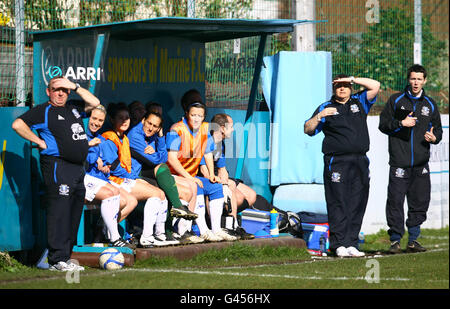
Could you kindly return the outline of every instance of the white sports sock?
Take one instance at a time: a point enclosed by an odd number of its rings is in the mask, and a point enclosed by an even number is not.
[[[180,199],[181,204],[184,206],[188,207],[189,205],[189,203],[187,201]]]
[[[149,237],[153,235],[153,231],[155,223],[156,223],[158,212],[160,208],[161,204],[161,200],[156,197],[152,197],[148,199],[147,200],[144,206],[144,210],[143,227],[142,237]]]
[[[197,195],[197,197],[196,206],[194,211],[198,216],[199,217],[195,220],[198,227],[201,235],[206,233],[209,229],[206,223],[205,215],[206,213],[206,208],[203,195]]]
[[[165,224],[167,217],[168,204],[168,200],[166,199],[162,201],[160,206],[159,209],[157,216],[155,227],[155,233],[156,235],[165,234]]]
[[[234,223],[233,229],[237,229],[235,228],[239,227],[238,220],[237,219],[233,217],[233,225]]]
[[[188,231],[190,231],[192,227],[192,220],[188,220],[180,218],[179,223],[178,221],[177,231],[178,229],[178,234],[181,236]]]
[[[117,220],[120,209],[120,195],[116,195],[106,199],[102,200],[100,208],[102,218],[108,230],[109,241],[114,241],[120,238],[120,235],[118,231],[118,224]]]
[[[209,205],[210,211],[211,229],[213,233],[217,233],[221,231],[221,219],[223,211],[223,202],[224,202],[223,198],[220,198],[209,201]]]

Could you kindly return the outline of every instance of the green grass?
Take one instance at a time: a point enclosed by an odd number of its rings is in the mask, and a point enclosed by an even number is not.
[[[449,258],[448,243],[449,229],[423,230],[420,241],[429,251],[422,253],[393,255],[383,255],[389,247],[389,241],[385,230],[373,235],[367,235],[363,249],[369,256],[362,258],[313,258],[303,249],[283,247],[278,248],[268,247],[258,248],[237,243],[221,250],[211,250],[188,260],[180,261],[173,258],[153,258],[143,261],[136,261],[135,266],[112,272],[90,268],[79,274],[79,283],[67,283],[65,274],[51,272],[21,265],[16,262],[4,263],[0,260],[0,289],[11,288],[25,288],[110,289],[123,288],[142,289],[316,289],[449,289]],[[376,277],[372,275],[379,273],[379,282],[373,282]],[[407,246],[402,241],[402,247]]]

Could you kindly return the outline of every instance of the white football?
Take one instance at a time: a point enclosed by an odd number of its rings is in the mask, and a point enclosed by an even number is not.
[[[102,269],[111,270],[116,270],[122,268],[124,265],[124,257],[122,253],[116,249],[114,248],[109,248],[101,252],[99,259],[99,264]]]

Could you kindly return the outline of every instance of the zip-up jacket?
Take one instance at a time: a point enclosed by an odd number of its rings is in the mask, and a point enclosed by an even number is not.
[[[430,156],[430,143],[426,141],[424,135],[428,131],[433,127],[433,133],[436,137],[436,141],[432,144],[438,144],[442,138],[442,128],[440,114],[437,106],[433,99],[427,96],[423,89],[420,97],[415,97],[410,94],[409,85],[403,92],[392,95],[389,99],[380,115],[379,130],[389,136],[389,166],[404,168],[411,167],[422,166],[428,163]],[[412,111],[417,119],[415,126],[410,128],[401,126],[401,120],[395,118],[396,109],[403,109],[408,111]]]
[[[132,157],[136,159],[139,165],[139,171],[142,167],[142,165],[150,166],[156,166],[163,163],[167,163],[168,155],[164,136],[160,137],[156,134],[150,137],[147,137],[144,132],[142,123],[139,123],[131,129],[127,136],[129,140],[131,151]],[[150,154],[146,154],[145,150],[147,146],[151,146],[155,151],[154,153]]]
[[[338,114],[322,118],[315,131],[310,134],[312,136],[318,134],[321,130],[325,136],[322,145],[322,152],[326,155],[361,154],[365,155],[369,148],[370,143],[367,122],[367,116],[372,106],[376,101],[376,97],[369,101],[367,98],[367,90],[365,90],[352,95],[345,104],[337,103],[334,96],[328,101],[320,105],[314,112],[311,118],[316,116],[320,112],[326,108],[335,107]]]
[[[97,162],[98,158],[104,160],[102,147],[101,142],[100,144],[89,148],[88,154],[86,158],[87,167],[86,169],[86,173],[94,177],[107,181],[109,181],[109,173],[105,174],[98,169]],[[102,143],[106,141],[104,137],[97,132],[93,133],[87,128],[86,132],[89,142],[94,138],[99,138],[102,142]]]

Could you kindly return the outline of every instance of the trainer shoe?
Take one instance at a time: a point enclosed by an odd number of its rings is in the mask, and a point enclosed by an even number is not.
[[[172,237],[169,238],[169,237],[164,234],[154,235],[154,242],[155,246],[165,246],[176,245],[180,243],[180,242]]]
[[[406,248],[406,252],[408,253],[425,252],[426,250],[420,243],[414,240],[414,241],[408,243],[407,247]]]
[[[194,220],[198,218],[198,215],[195,213],[190,211],[186,206],[183,205],[179,208],[172,207],[170,211],[171,216],[188,220]]]
[[[68,271],[74,271],[76,265],[72,263],[68,264],[66,262],[62,261],[59,262],[50,266],[49,269],[51,271],[59,271],[63,272]]]
[[[115,247],[125,247],[129,248],[133,250],[136,249],[136,245],[127,242],[121,238],[120,238],[116,240],[111,242],[110,245],[110,246]]]
[[[196,235],[191,231],[186,231],[179,239],[180,243],[185,244],[196,244],[205,242],[205,239]]]
[[[348,251],[344,246],[341,246],[337,248],[335,252],[338,257],[349,257],[350,255]]]
[[[74,271],[83,271],[86,269],[82,266],[78,264],[80,263],[76,260],[71,259],[67,261],[67,265],[70,267],[72,267]]]
[[[240,239],[245,240],[254,239],[255,237],[254,235],[246,232],[245,229],[239,226],[238,225],[234,231],[236,235]]]
[[[155,247],[155,240],[153,236],[144,237],[143,234],[140,239],[140,245],[144,248],[151,248]]]
[[[219,237],[223,239],[223,240],[230,241],[236,241],[237,239],[237,237],[229,234],[225,231],[223,229],[215,233],[214,234]]]
[[[211,242],[219,242],[224,240],[223,238],[215,234],[210,230],[207,230],[207,232],[203,234],[200,235],[200,237],[206,241]]]
[[[352,246],[351,246],[347,248],[347,253],[348,251],[349,256],[356,257],[360,257],[365,256],[365,253],[360,251],[354,247]]]
[[[390,243],[392,244],[391,245],[388,251],[391,254],[397,254],[402,253],[402,248],[401,250],[400,242],[398,241],[394,241]]]

